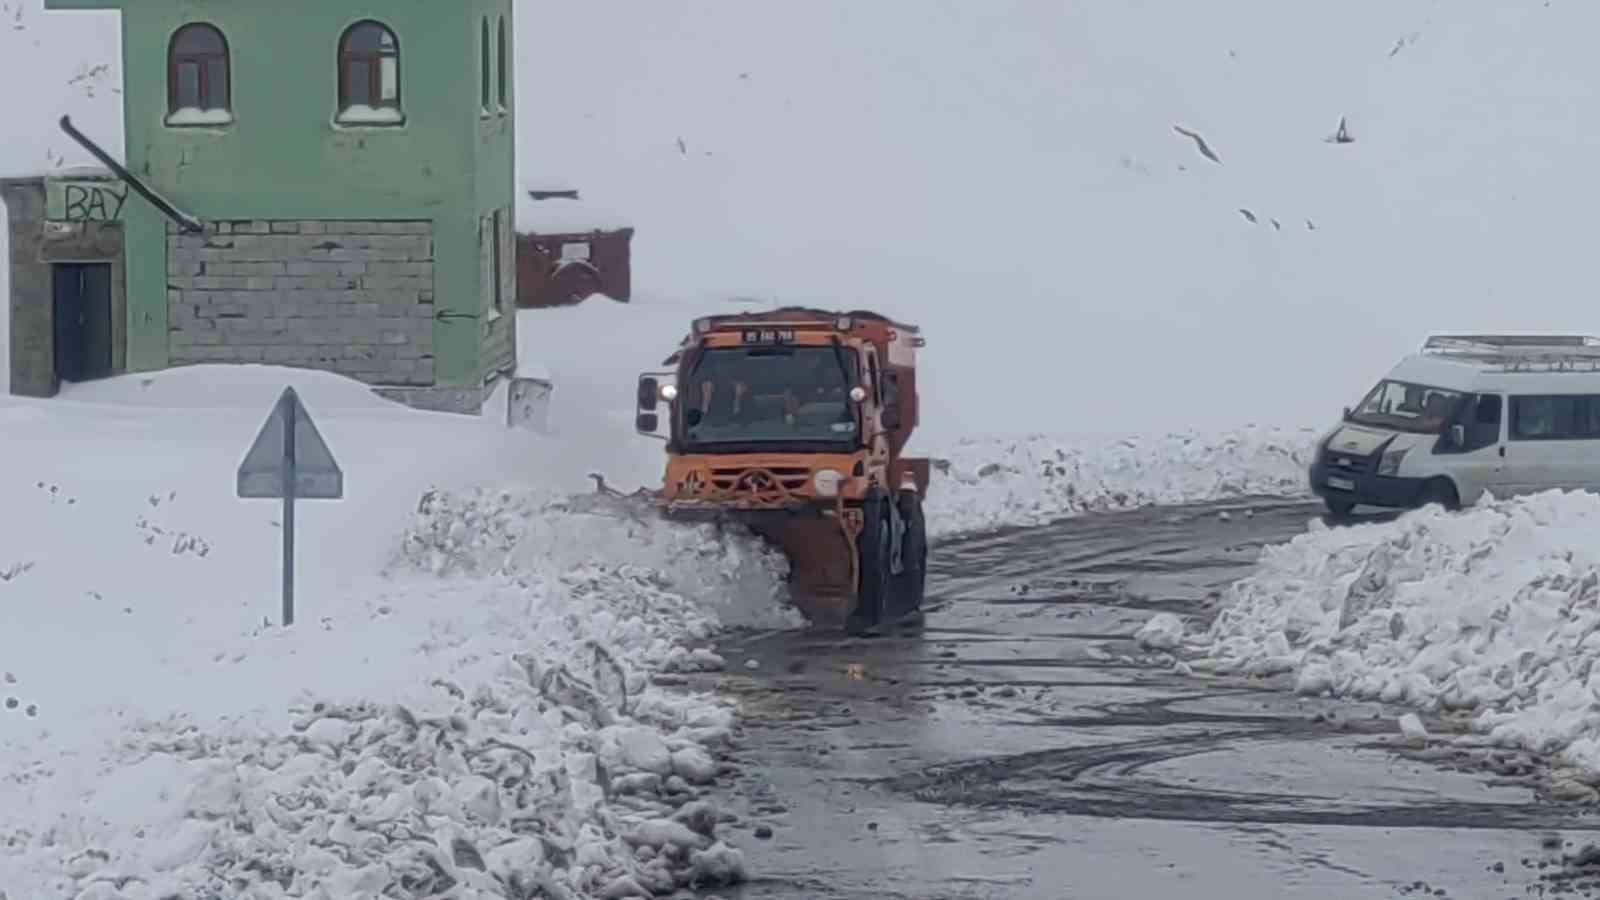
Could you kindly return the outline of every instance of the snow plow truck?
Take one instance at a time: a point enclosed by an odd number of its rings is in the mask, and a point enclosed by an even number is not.
[[[662,487],[648,494],[669,520],[740,522],[788,557],[790,599],[813,624],[857,634],[920,620],[927,561],[927,542],[923,506],[929,480],[929,460],[905,457],[903,450],[917,422],[916,351],[926,343],[916,328],[870,312],[783,308],[775,311],[701,317],[660,371],[641,374],[637,386],[636,431],[665,441],[667,457]]]

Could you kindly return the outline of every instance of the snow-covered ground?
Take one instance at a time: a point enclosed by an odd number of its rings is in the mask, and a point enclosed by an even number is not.
[[[1470,710],[1477,737],[1505,746],[1560,753],[1572,764],[1600,771],[1600,546],[1600,497],[1578,492],[1552,493],[1483,504],[1455,515],[1434,508],[1409,513],[1392,522],[1334,529],[1313,521],[1308,532],[1283,545],[1265,549],[1256,572],[1224,592],[1219,615],[1207,633],[1189,637],[1189,650],[1202,654],[1192,667],[1226,673],[1292,673],[1297,691],[1414,705],[1429,710]],[[1174,646],[1177,638],[1170,615],[1152,621],[1140,635],[1148,646]]]

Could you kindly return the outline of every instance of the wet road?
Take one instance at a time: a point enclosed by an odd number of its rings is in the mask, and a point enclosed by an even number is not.
[[[1600,874],[1571,865],[1570,856],[1599,837],[1600,822],[1583,807],[1547,802],[1526,784],[1473,769],[1453,772],[1402,753],[1392,708],[1294,697],[1280,683],[1189,677],[1173,672],[1170,658],[1140,651],[1131,634],[1156,609],[1204,619],[1218,590],[1247,572],[1260,547],[1303,532],[1316,507],[1260,501],[1102,516],[937,547],[929,603],[939,605],[919,632],[866,640],[788,633],[743,635],[720,643],[731,671],[704,682],[740,699],[746,724],[734,760],[740,771],[716,799],[739,819],[724,829],[744,851],[755,881],[722,897],[753,898],[1283,898],[1600,896]]]

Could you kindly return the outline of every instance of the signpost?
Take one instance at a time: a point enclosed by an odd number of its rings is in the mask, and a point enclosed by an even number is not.
[[[241,499],[282,499],[282,625],[294,624],[294,533],[296,500],[338,500],[343,498],[343,473],[294,390],[291,386],[283,392],[240,465],[237,476],[237,497]]]

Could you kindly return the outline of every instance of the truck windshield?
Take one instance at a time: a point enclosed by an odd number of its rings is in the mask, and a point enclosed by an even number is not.
[[[850,355],[829,347],[767,346],[759,347],[711,348],[703,351],[682,384],[680,398],[685,441],[694,445],[794,444],[854,445],[857,439],[857,415],[847,395],[854,376],[849,368]]]
[[[1460,392],[1429,386],[1389,380],[1384,380],[1379,383],[1350,415],[1349,422],[1400,431],[1428,434],[1442,433],[1458,411],[1465,395]]]

